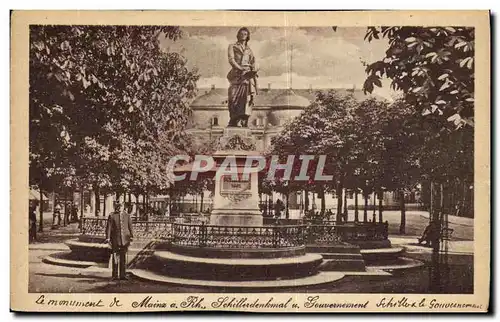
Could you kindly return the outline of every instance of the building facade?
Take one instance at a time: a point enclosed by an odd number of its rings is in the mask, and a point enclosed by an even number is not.
[[[256,147],[258,151],[264,151],[270,146],[272,138],[280,133],[285,124],[302,113],[315,99],[315,92],[312,88],[306,89],[273,89],[269,83],[267,88],[260,89],[254,100],[254,104],[249,120],[249,127],[256,143]],[[225,127],[227,127],[229,120],[229,113],[227,105],[227,89],[213,86],[209,89],[200,89],[200,95],[191,103],[192,115],[189,124],[188,132],[192,134],[199,142],[207,142],[212,141],[221,136]],[[355,98],[362,100],[366,98],[362,91],[354,89],[335,89],[336,91],[346,94],[353,94]]]

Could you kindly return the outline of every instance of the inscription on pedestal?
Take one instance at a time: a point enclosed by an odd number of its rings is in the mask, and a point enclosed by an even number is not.
[[[221,177],[220,191],[221,196],[225,197],[234,203],[236,203],[246,199],[250,198],[252,194],[251,191],[251,181],[248,179],[242,178],[241,173],[237,180],[230,175],[226,175]]]
[[[221,194],[225,194],[247,192],[250,194],[251,182],[247,174],[248,178],[244,178],[240,173],[237,179],[230,175],[225,175],[221,177]]]

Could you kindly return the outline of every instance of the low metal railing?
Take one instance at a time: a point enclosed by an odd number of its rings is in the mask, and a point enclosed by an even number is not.
[[[388,236],[388,223],[357,222],[337,223],[332,221],[324,222],[311,221],[304,224],[288,225],[240,226],[225,226],[207,225],[203,222],[199,223],[172,222],[168,220],[144,221],[133,221],[132,226],[135,239],[142,240],[172,240],[174,244],[187,246],[200,247],[229,248],[291,248],[316,243],[326,244],[339,242],[360,241],[369,241],[386,240]],[[84,217],[82,221],[81,234],[87,236],[105,238],[107,219],[95,217]]]
[[[370,222],[366,223],[360,222],[351,222],[338,224],[334,222],[324,222],[322,223],[311,223],[307,224],[307,243],[317,243],[326,244],[336,242],[365,241],[373,241],[386,240],[388,237],[388,222],[380,223],[374,223]]]
[[[107,218],[99,217],[83,217],[82,219],[81,230],[81,234],[86,236],[97,237],[101,237],[105,238],[106,236],[106,232]]]
[[[160,221],[138,221],[132,222],[132,227],[134,239],[139,240],[170,240],[172,237],[172,231],[171,222],[166,220]],[[82,220],[81,234],[87,236],[105,238],[106,236],[106,232],[107,218],[84,217]]]
[[[306,226],[302,225],[284,226],[220,226],[200,224],[183,224],[173,223],[173,238],[172,243],[176,245],[198,247],[225,248],[252,249],[279,248],[290,248],[304,246]]]

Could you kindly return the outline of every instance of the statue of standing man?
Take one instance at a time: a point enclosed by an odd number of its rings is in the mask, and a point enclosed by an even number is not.
[[[253,98],[257,93],[257,72],[255,68],[255,58],[252,51],[248,45],[250,38],[250,31],[246,28],[240,28],[237,34],[237,42],[228,46],[228,58],[229,62],[232,67],[227,76],[230,84],[228,91],[228,105],[230,118],[228,126],[233,127],[239,126],[239,124],[243,127],[248,127],[248,120],[251,114],[251,109],[253,105]]]

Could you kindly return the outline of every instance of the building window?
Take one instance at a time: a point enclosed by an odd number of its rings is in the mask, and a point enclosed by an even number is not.
[[[212,125],[215,126],[219,126],[218,117],[216,117],[216,116],[212,118]]]

